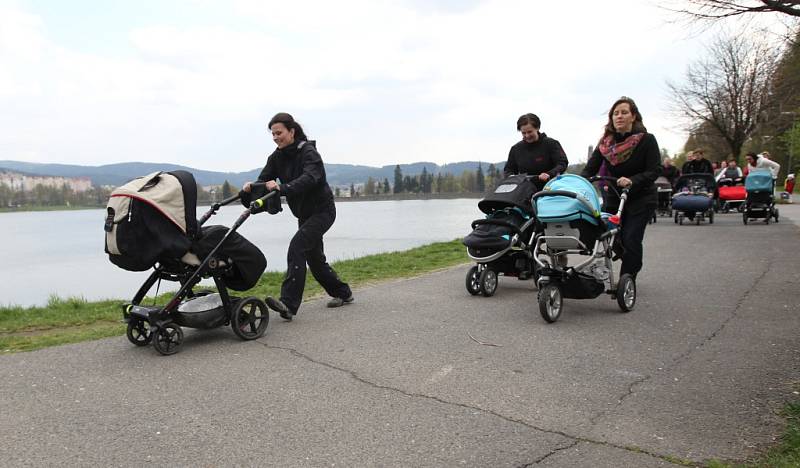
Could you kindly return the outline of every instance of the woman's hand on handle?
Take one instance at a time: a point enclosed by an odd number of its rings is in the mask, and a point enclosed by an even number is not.
[[[266,187],[267,191],[279,191],[279,185],[273,180],[266,182]]]
[[[626,177],[619,177],[617,180],[617,185],[622,188],[628,188],[632,185],[632,181],[628,178]]]
[[[550,179],[550,177],[548,173],[544,172],[542,173],[540,173],[538,177],[540,181],[546,181]]]
[[[252,183],[250,182],[246,182],[242,188],[242,190],[245,192],[250,193],[252,188]]]

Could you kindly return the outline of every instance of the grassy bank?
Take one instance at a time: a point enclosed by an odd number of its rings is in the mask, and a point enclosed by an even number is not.
[[[786,406],[782,415],[786,418],[787,426],[778,445],[768,450],[759,460],[742,464],[731,464],[717,461],[713,461],[708,464],[708,468],[794,468],[800,466],[800,403],[794,403]]]
[[[34,350],[48,346],[85,341],[124,334],[125,327],[121,320],[120,304],[126,299],[88,302],[80,299],[68,299],[52,298],[46,307],[0,307],[0,354]],[[467,258],[464,247],[457,241],[431,244],[405,251],[374,255],[332,263],[341,277],[354,288],[391,279],[409,277],[466,262]],[[264,274],[256,286],[251,290],[235,294],[240,297],[251,296],[263,298],[267,295],[278,296],[284,273],[270,272]],[[322,295],[324,291],[309,273],[304,298],[308,299]],[[169,296],[165,294],[154,300],[162,304]],[[149,299],[144,303],[151,304],[154,299]],[[176,289],[174,282],[170,287]],[[132,289],[131,296],[136,292]]]

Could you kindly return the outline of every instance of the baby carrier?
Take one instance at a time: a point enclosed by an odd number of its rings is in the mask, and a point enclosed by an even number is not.
[[[775,205],[774,188],[774,181],[771,171],[767,169],[755,169],[750,171],[748,175],[745,179],[746,199],[743,211],[743,223],[746,225],[750,219],[764,219],[765,223],[769,224],[771,218],[774,218],[775,222],[779,222],[779,211]]]
[[[211,328],[229,324],[240,338],[249,340],[261,337],[268,326],[268,313],[265,303],[256,297],[239,298],[229,295],[228,288],[241,291],[253,288],[266,268],[266,260],[260,250],[235,231],[250,215],[261,211],[264,202],[257,200],[253,207],[243,213],[231,228],[202,225],[222,206],[239,199],[238,195],[213,205],[199,222],[196,218],[197,186],[194,177],[186,171],[155,172],[131,181],[112,191],[106,210],[105,229],[105,250],[113,264],[130,271],[154,270],[130,302],[123,305],[123,318],[128,324],[127,337],[136,346],[145,346],[151,342],[161,354],[174,354],[183,342],[181,326],[193,328]],[[143,306],[142,302],[152,287],[163,280],[177,282],[182,286],[165,305]],[[194,291],[203,278],[212,278],[218,291]]]
[[[723,213],[727,213],[732,210],[743,211],[746,198],[746,190],[742,178],[732,178],[724,177],[718,180],[718,192],[719,208]]]
[[[591,182],[577,175],[564,174],[548,182],[544,189],[533,196],[533,212],[544,231],[537,235],[534,247],[534,258],[539,268],[537,282],[539,290],[538,303],[541,316],[549,323],[556,322],[562,312],[563,298],[584,299],[596,298],[605,291],[616,299],[621,310],[627,312],[634,308],[636,297],[636,287],[634,278],[627,274],[621,276],[618,283],[614,282],[612,259],[612,245],[620,230],[619,224],[628,195],[627,188],[621,191],[618,212],[614,215],[601,213],[600,198]],[[616,177],[594,177],[590,181],[607,181],[610,190],[616,190]],[[580,259],[574,265],[570,265],[570,256]]]
[[[488,297],[495,293],[498,283],[498,274],[526,279],[532,276],[533,264],[529,246],[533,235],[535,221],[531,213],[531,198],[537,188],[528,175],[514,175],[502,180],[493,191],[478,203],[478,207],[487,217],[473,221],[472,225],[473,231],[463,239],[463,243],[467,248],[468,256],[478,263],[468,271],[466,278],[466,290],[473,295],[481,294]]]
[[[679,177],[675,185],[675,193],[672,197],[672,207],[674,214],[674,222],[682,225],[686,217],[698,225],[707,218],[711,225],[714,221],[714,195],[716,188],[716,183],[712,174],[704,173],[690,173]]]

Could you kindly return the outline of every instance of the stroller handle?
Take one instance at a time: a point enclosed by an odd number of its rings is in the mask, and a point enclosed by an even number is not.
[[[251,203],[249,208],[250,214],[256,214],[261,212],[266,209],[266,200],[278,194],[278,190],[272,190],[262,197],[255,200]]]

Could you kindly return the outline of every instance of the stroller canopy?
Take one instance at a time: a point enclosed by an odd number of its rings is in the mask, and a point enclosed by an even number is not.
[[[577,194],[575,198],[563,195],[540,196],[535,199],[535,212],[538,219],[542,222],[560,222],[576,220],[585,220],[595,224],[599,223],[601,204],[600,199],[593,185],[586,179],[580,176],[572,174],[563,174],[549,181],[545,186],[543,192],[552,191],[561,191]]]
[[[494,191],[488,195],[478,203],[478,208],[486,214],[490,214],[496,211],[511,207],[516,207],[522,210],[526,213],[531,213],[532,209],[531,204],[531,197],[536,191],[536,185],[524,175],[513,175],[500,181]]]
[[[762,192],[774,190],[773,185],[773,180],[771,171],[768,169],[755,169],[750,171],[748,175],[745,179],[745,187],[747,192]]]

